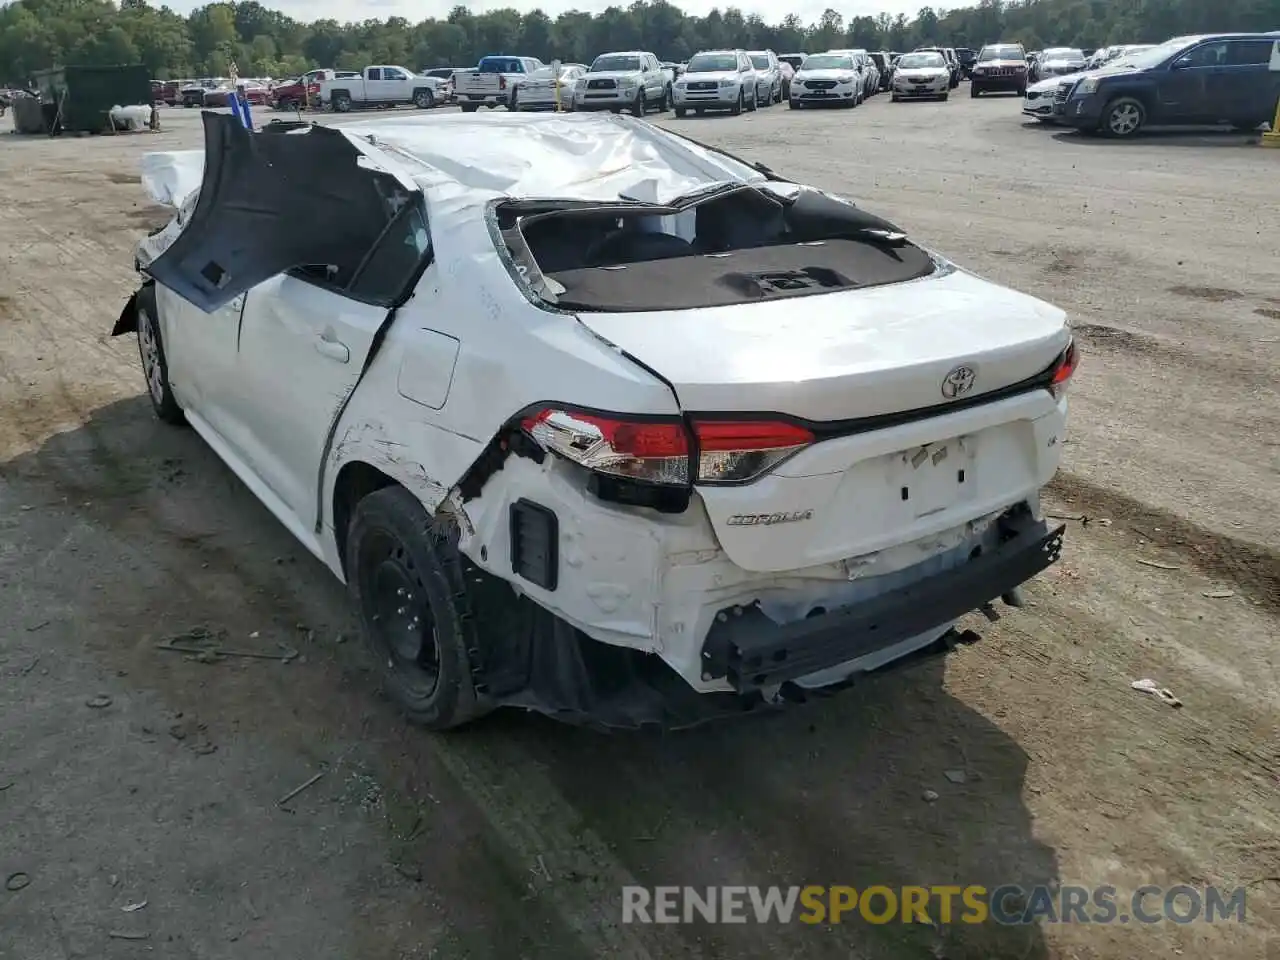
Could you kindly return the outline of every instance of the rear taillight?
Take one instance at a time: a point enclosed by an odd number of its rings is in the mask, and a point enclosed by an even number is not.
[[[307,86],[307,90],[308,94],[318,94],[321,88],[319,84],[311,84]]]
[[[1051,393],[1057,400],[1065,395],[1069,382],[1078,366],[1079,360],[1079,355],[1076,343],[1073,339],[1067,348],[1055,363],[1049,387]]]
[[[769,471],[815,440],[810,430],[784,422],[762,421],[694,421],[699,457],[697,481],[707,483],[741,483],[755,478]]]
[[[594,472],[642,482],[686,486],[689,482],[689,442],[684,423],[677,419],[635,420],[561,409],[544,409],[534,416],[523,419],[521,427],[543,448],[560,455]]]
[[[500,89],[505,89],[507,85],[506,77],[500,75],[499,80],[499,85]]]
[[[811,431],[782,421],[695,419],[691,428],[680,418],[633,418],[549,407],[521,421],[521,427],[537,444],[594,472],[623,479],[674,486],[690,486],[692,465],[695,471],[692,482],[712,484],[743,483],[763,475],[814,441]]]

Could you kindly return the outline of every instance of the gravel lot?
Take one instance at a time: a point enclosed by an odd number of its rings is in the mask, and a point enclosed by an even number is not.
[[[659,121],[860,201],[972,270],[1069,309],[1083,344],[1064,470],[1055,484],[1053,513],[1072,518],[1064,561],[1029,588],[1032,605],[993,624],[974,618],[984,642],[784,715],[668,737],[605,737],[520,715],[498,715],[461,734],[438,738],[409,728],[377,696],[340,589],[194,435],[157,424],[144,397],[134,338],[106,336],[133,284],[132,245],[167,214],[149,203],[135,175],[143,151],[199,145],[196,111],[165,110],[163,133],[82,139],[0,137],[0,878],[22,872],[28,885],[0,893],[0,958],[551,958],[932,957],[963,958],[1276,957],[1280,939],[1280,380],[1280,223],[1265,196],[1280,176],[1280,153],[1212,132],[1111,143],[1022,124],[1016,97],[947,102],[890,104],[883,96],[852,112],[766,110],[743,116]],[[622,926],[622,884],[1036,884],[1249,884],[1247,924],[980,926]],[[165,636],[194,627],[222,630],[245,647],[294,646],[298,659],[201,662],[155,646]],[[1172,689],[1185,705],[1178,711],[1129,687],[1144,676]],[[321,770],[325,775],[291,800],[277,801]]]

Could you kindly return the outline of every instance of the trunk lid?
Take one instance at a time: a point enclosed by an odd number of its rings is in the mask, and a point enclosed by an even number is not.
[[[736,485],[701,484],[696,488],[723,548],[732,561],[747,570],[781,572],[870,555],[903,544],[919,543],[923,561],[937,535],[1030,497],[1054,475],[1060,453],[1064,411],[1046,389],[1010,395],[1005,390],[1046,371],[1071,341],[1062,310],[956,269],[946,275],[882,287],[728,307],[640,314],[579,314],[581,323],[669,381],[684,411],[695,417],[728,413],[763,421],[778,416],[806,421],[819,440],[756,480]],[[984,394],[995,394],[989,403],[974,402]]]
[[[865,418],[941,405],[952,399],[941,392],[944,379],[957,366],[966,365],[977,375],[966,396],[996,391],[1036,375],[1050,365],[1070,340],[1063,311],[1043,301],[996,285],[960,270],[911,282],[765,302],[675,311],[578,314],[581,323],[670,382],[684,411],[700,413],[771,412],[820,423]]]

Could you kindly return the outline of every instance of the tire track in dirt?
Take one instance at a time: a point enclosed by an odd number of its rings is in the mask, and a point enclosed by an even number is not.
[[[1072,326],[1073,332],[1092,348],[1103,350],[1114,350],[1160,363],[1174,363],[1199,370],[1208,371],[1231,383],[1252,388],[1274,391],[1277,385],[1274,378],[1266,368],[1247,357],[1219,352],[1196,351],[1183,344],[1160,337],[1120,327],[1093,323],[1077,323]]]
[[[1048,494],[1093,517],[1105,517],[1133,531],[1154,544],[1182,557],[1206,575],[1230,580],[1248,597],[1273,615],[1280,616],[1280,551],[1239,538],[1217,533],[1168,511],[1148,505],[1075,474],[1061,470],[1048,487]]]

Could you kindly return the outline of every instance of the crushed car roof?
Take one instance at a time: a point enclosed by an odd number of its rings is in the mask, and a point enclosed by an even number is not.
[[[391,155],[426,195],[433,214],[433,230],[450,226],[437,218],[475,222],[478,209],[495,199],[568,199],[610,201],[625,199],[661,204],[713,183],[767,181],[764,172],[632,117],[603,114],[544,115],[513,113],[398,116],[333,126],[365,153],[370,143]],[[146,154],[142,161],[142,183],[157,202],[178,206],[201,185],[205,155],[203,149]],[[306,135],[300,131],[277,135]]]

